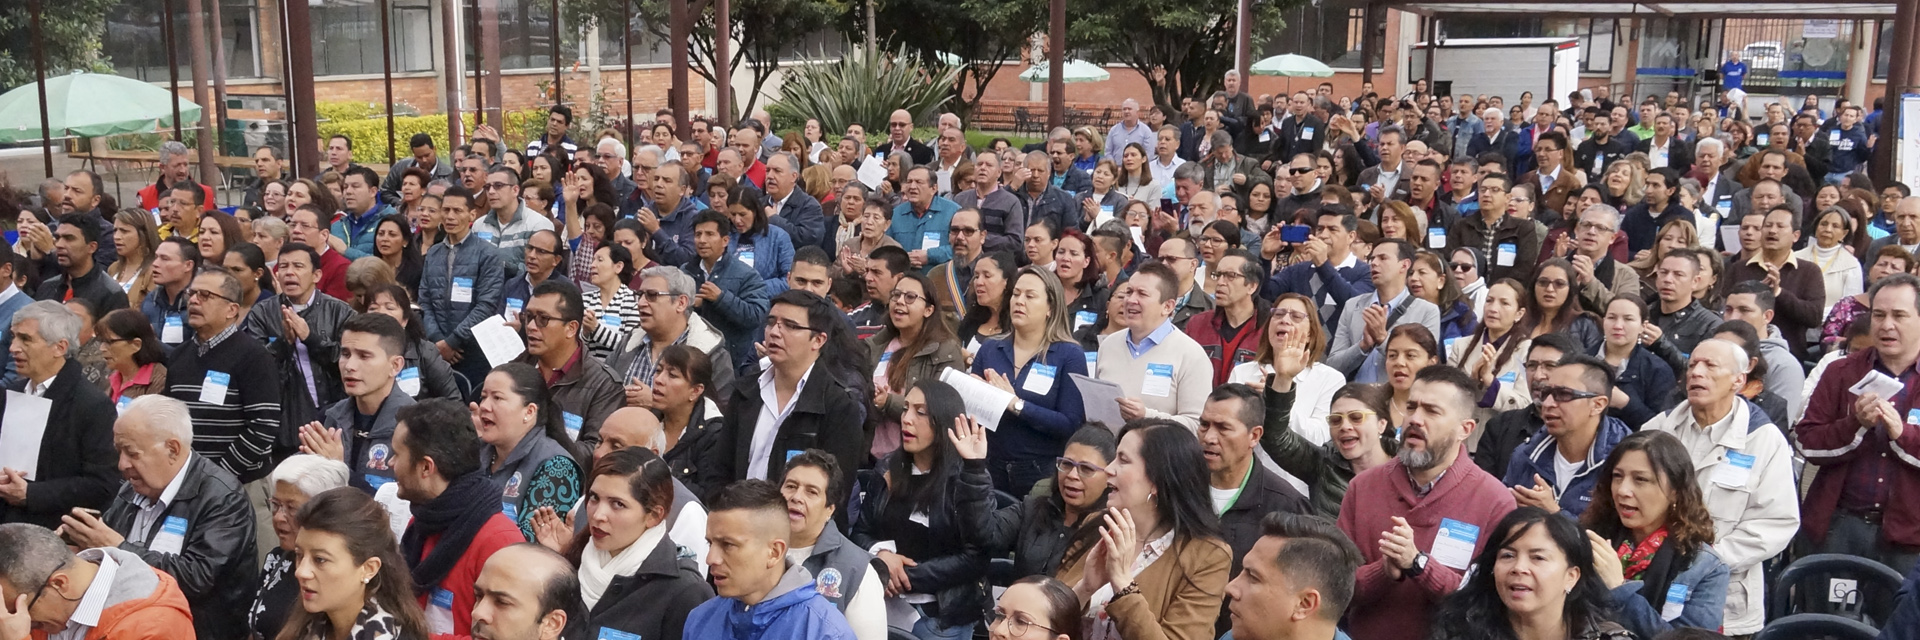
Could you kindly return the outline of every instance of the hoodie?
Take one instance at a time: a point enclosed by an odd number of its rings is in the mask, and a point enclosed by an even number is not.
[[[802,565],[789,565],[786,572],[765,599],[756,605],[746,605],[733,598],[716,597],[698,606],[688,615],[683,634],[684,640],[856,640],[844,616],[832,603],[817,593],[812,575]]]
[[[1546,428],[1539,429],[1526,443],[1514,450],[1502,482],[1509,487],[1535,485],[1535,474],[1546,481],[1547,486],[1556,488],[1556,497],[1562,513],[1577,520],[1591,503],[1592,495],[1599,481],[1598,470],[1605,462],[1616,445],[1633,431],[1624,422],[1610,415],[1603,416],[1587,456],[1577,467],[1573,478],[1567,480],[1565,489],[1559,491],[1555,459],[1558,455],[1557,440]]]
[[[1797,423],[1805,411],[1806,403],[1799,391],[1805,387],[1806,375],[1798,357],[1794,356],[1778,325],[1767,325],[1767,336],[1759,342],[1759,350],[1766,369],[1764,381],[1765,390],[1787,401],[1788,405],[1787,419],[1792,423]]]
[[[84,640],[161,640],[169,638],[190,638],[194,636],[191,613],[184,595],[171,577],[145,563],[137,554],[115,548],[97,548],[80,551],[77,555],[80,559],[99,564],[110,558],[117,567],[109,574],[103,569],[96,579],[107,578],[111,580],[104,597],[96,626],[85,627]],[[47,640],[49,634],[35,629],[29,636],[34,640]]]

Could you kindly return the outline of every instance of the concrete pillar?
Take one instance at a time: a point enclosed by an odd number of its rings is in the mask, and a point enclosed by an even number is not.
[[[1878,21],[1855,21],[1846,82],[1846,96],[1852,103],[1870,106],[1868,89],[1872,84],[1872,65],[1878,45]]]

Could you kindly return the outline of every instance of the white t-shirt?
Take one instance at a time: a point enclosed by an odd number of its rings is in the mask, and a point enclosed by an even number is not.
[[[1239,488],[1222,489],[1209,487],[1209,491],[1214,511],[1218,514],[1223,512],[1231,503],[1239,491]]]
[[[1553,455],[1553,459],[1556,477],[1555,482],[1557,493],[1564,492],[1570,481],[1577,473],[1584,460],[1566,461],[1561,454],[1556,451]]]

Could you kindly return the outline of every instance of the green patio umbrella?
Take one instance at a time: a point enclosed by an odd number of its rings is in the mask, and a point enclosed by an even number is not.
[[[1096,82],[1108,80],[1111,74],[1097,64],[1076,59],[1067,61],[1063,66],[1062,82],[1067,83]],[[1019,78],[1023,81],[1031,83],[1043,83],[1049,81],[1049,65],[1041,64],[1032,67],[1020,74]]]
[[[1260,60],[1251,66],[1250,72],[1255,75],[1325,78],[1334,76],[1334,71],[1325,64],[1312,58],[1294,54],[1283,54]]]
[[[139,80],[108,74],[76,73],[46,79],[49,122],[54,138],[74,136],[84,137],[153,131],[158,127],[172,126],[173,96],[168,90]],[[0,144],[42,140],[47,137],[42,131],[38,102],[38,84],[26,84],[0,95]],[[181,118],[190,122],[200,119],[201,107],[183,99],[179,102]]]

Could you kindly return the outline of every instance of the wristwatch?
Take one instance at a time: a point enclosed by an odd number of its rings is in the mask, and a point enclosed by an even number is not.
[[[1429,555],[1423,552],[1417,554],[1413,562],[1411,567],[1402,570],[1402,578],[1419,578],[1424,572],[1427,566]]]
[[[1015,398],[1010,406],[1010,408],[1015,415],[1022,415],[1026,404],[1023,399]]]

